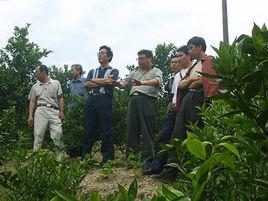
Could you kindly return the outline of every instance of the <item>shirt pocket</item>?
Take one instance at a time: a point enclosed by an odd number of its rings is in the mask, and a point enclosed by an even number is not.
[[[57,92],[55,91],[49,91],[49,97],[54,98],[58,97],[57,96]]]

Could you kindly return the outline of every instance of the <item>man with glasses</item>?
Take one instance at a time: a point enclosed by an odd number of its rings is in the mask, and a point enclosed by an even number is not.
[[[100,67],[89,71],[85,84],[85,86],[88,90],[89,96],[86,101],[85,116],[85,136],[82,151],[82,157],[85,157],[86,154],[91,152],[92,148],[95,143],[96,139],[96,132],[98,125],[100,126],[102,143],[101,148],[101,152],[103,157],[102,162],[103,164],[109,160],[114,160],[114,138],[112,132],[112,100],[114,88],[113,84],[113,80],[117,80],[119,73],[117,69],[112,68],[109,64],[113,57],[113,53],[110,47],[104,46],[100,46],[98,54],[98,60],[100,64]]]
[[[146,171],[148,167],[152,161],[155,156],[154,145],[154,130],[155,108],[156,99],[157,99],[162,81],[162,72],[160,69],[152,67],[153,55],[152,51],[148,50],[140,50],[138,53],[138,62],[139,66],[124,79],[118,82],[114,82],[114,85],[123,88],[130,83],[132,85],[130,93],[130,98],[128,107],[127,122],[127,154],[129,155],[130,152],[134,152],[136,153],[140,151],[140,135],[142,135],[142,151],[141,160],[143,163],[143,167]]]

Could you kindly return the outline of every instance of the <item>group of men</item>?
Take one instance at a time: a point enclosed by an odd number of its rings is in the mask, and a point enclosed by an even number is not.
[[[81,153],[82,157],[91,152],[96,140],[96,131],[99,127],[101,131],[101,153],[103,157],[102,163],[106,163],[109,160],[114,160],[114,138],[112,132],[112,102],[114,87],[124,88],[128,85],[131,85],[130,96],[127,115],[127,156],[132,152],[137,153],[141,151],[141,159],[144,174],[158,174],[158,178],[165,179],[172,179],[176,178],[178,171],[173,168],[165,168],[165,166],[171,158],[166,154],[160,158],[156,158],[156,153],[161,150],[159,145],[169,143],[172,138],[185,139],[189,121],[196,123],[202,128],[203,123],[197,107],[209,102],[206,97],[212,96],[218,93],[218,85],[209,78],[202,77],[199,72],[214,74],[218,73],[212,67],[213,63],[213,59],[205,54],[206,48],[206,44],[204,39],[200,37],[193,37],[188,41],[187,46],[183,46],[178,49],[176,55],[172,56],[171,61],[171,68],[174,74],[167,87],[170,95],[170,103],[168,106],[168,111],[158,138],[159,139],[155,140],[154,126],[155,110],[155,106],[163,80],[161,70],[152,66],[153,59],[153,55],[152,51],[143,49],[138,52],[138,67],[122,80],[118,80],[119,71],[109,65],[113,57],[113,53],[110,47],[106,46],[100,46],[98,54],[98,60],[100,64],[98,68],[90,70],[86,79],[82,77],[83,71],[81,65],[77,64],[72,65],[71,70],[73,79],[70,83],[70,89],[72,94],[80,96],[87,95],[85,107],[85,133]],[[50,131],[50,135],[54,142],[56,149],[56,159],[60,160],[63,152],[62,131],[62,122],[64,118],[64,106],[61,87],[59,82],[48,77],[48,68],[44,65],[39,65],[35,71],[35,76],[38,81],[32,88],[29,95],[29,113],[28,122],[30,126],[34,126],[34,150],[41,148],[47,126],[49,126]],[[140,137],[142,142],[140,147]]]

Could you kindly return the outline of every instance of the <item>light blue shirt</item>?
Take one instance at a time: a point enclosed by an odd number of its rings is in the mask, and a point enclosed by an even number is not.
[[[75,79],[71,80],[71,81],[69,85],[70,86],[70,90],[72,95],[80,96],[84,96],[86,91],[85,90],[84,84],[86,79],[82,77],[78,78],[80,79],[74,80]]]

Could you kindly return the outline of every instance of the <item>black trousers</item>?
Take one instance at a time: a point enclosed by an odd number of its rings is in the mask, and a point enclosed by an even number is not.
[[[199,91],[189,91],[185,96],[182,101],[179,111],[177,112],[176,119],[172,135],[171,139],[172,138],[177,138],[182,140],[186,139],[187,135],[187,129],[188,131],[187,125],[190,122],[197,123],[198,127],[203,127],[203,121],[199,113],[199,109],[196,107],[200,107],[204,102],[203,93]]]
[[[129,101],[127,117],[127,152],[132,151],[136,152],[140,151],[140,136],[142,136],[142,147],[141,145],[142,153],[141,160],[145,163],[150,163],[153,159],[155,155],[154,146],[154,136],[155,138],[154,131],[155,109],[155,105],[156,99],[145,95],[138,95],[134,96],[131,96]]]
[[[170,143],[171,136],[174,128],[176,117],[176,110],[168,110],[166,117],[163,123],[162,127],[160,131],[159,136],[155,144],[155,149],[156,155],[161,149],[161,144],[166,144]],[[167,162],[168,158],[168,154],[165,154],[159,157],[151,163],[151,169],[158,170],[162,170]]]
[[[90,153],[94,144],[96,140],[96,131],[98,127],[100,127],[101,133],[101,141],[102,139],[101,151],[103,158],[103,162],[114,159],[114,138],[112,132],[112,98],[107,95],[101,95],[99,96],[89,96],[86,101],[85,118],[85,136],[83,144],[82,152],[82,156],[85,156],[85,154]]]

